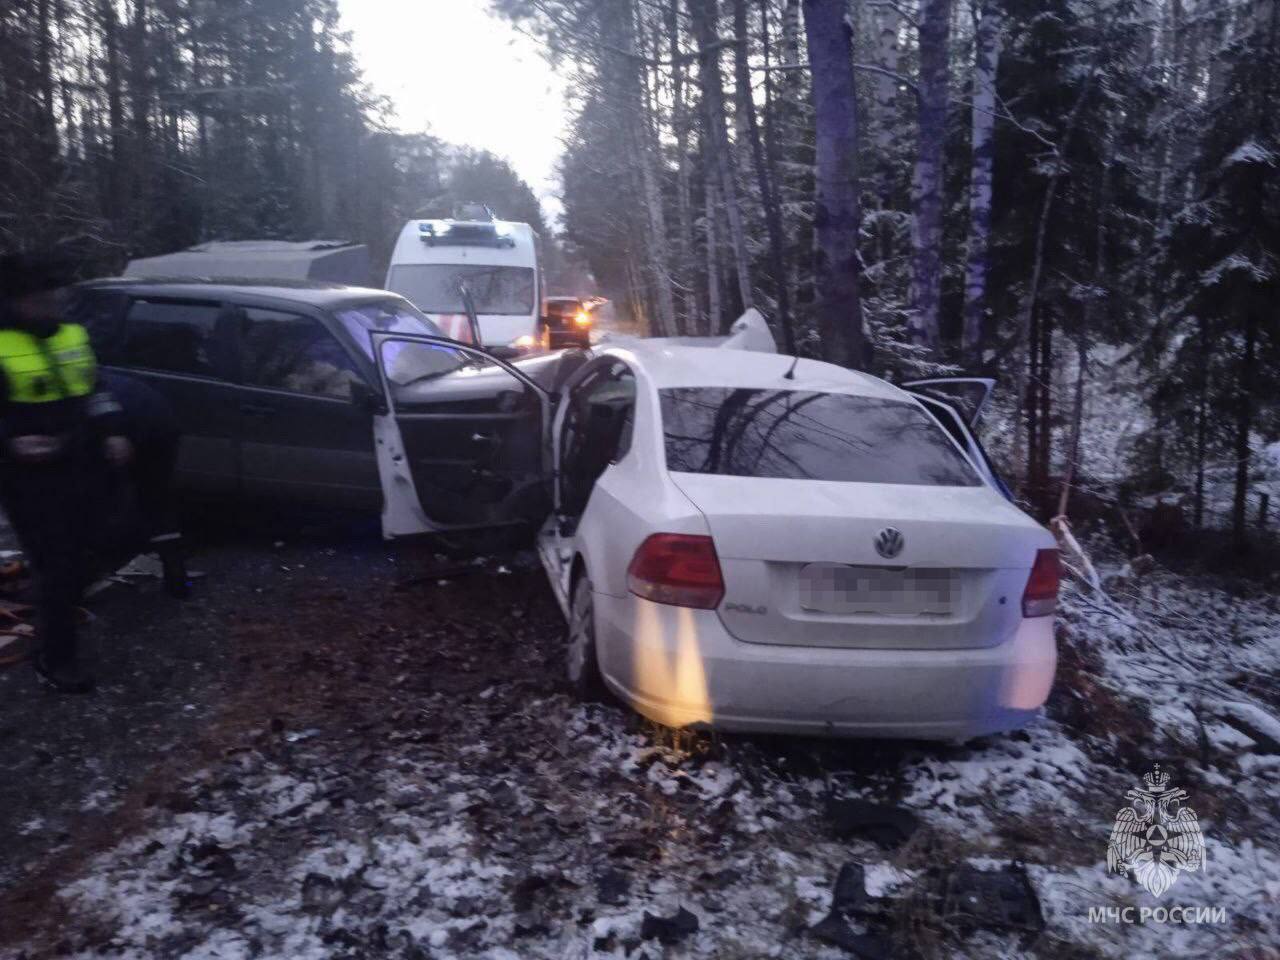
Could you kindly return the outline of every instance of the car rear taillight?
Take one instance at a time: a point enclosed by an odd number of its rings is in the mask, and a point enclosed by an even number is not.
[[[1060,581],[1060,563],[1058,549],[1042,549],[1037,552],[1022,599],[1022,608],[1024,617],[1037,617],[1050,615],[1055,613]]]
[[[649,536],[638,548],[628,568],[628,589],[635,595],[659,603],[704,609],[715,609],[724,596],[724,584],[712,537],[707,536],[661,533]]]

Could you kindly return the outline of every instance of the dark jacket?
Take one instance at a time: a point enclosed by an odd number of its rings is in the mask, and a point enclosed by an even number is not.
[[[98,384],[100,390],[109,394],[120,406],[120,432],[139,446],[153,444],[172,444],[179,439],[181,432],[180,424],[168,400],[160,393],[138,378],[117,372],[104,370],[99,373]]]

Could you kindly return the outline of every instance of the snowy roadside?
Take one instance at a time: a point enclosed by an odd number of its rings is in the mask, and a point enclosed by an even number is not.
[[[817,940],[810,929],[830,912],[833,881],[852,860],[866,867],[867,893],[879,897],[901,956],[1273,956],[1280,948],[1279,760],[1214,715],[1225,690],[1279,709],[1280,621],[1273,598],[1242,599],[1162,573],[1142,579],[1114,580],[1113,604],[1070,591],[1064,600],[1062,674],[1049,715],[1027,731],[962,747],[769,740],[673,741],[614,708],[576,705],[555,690],[557,639],[545,618],[473,652],[481,666],[504,644],[522,644],[523,667],[460,691],[447,684],[391,696],[256,729],[226,745],[221,762],[183,778],[151,803],[145,827],[81,869],[59,894],[69,914],[58,932],[29,946],[26,956],[217,957],[840,957],[852,954]],[[1158,899],[1106,870],[1107,841],[1126,794],[1156,762],[1187,791],[1205,838],[1207,860]],[[1047,925],[1029,947],[1018,934],[979,930],[963,938],[912,892],[964,859],[989,870],[1011,859],[1025,861]],[[900,847],[838,834],[829,813],[833,799],[850,797],[896,804],[918,815],[922,827]],[[362,670],[404,671],[413,657],[457,659],[447,648],[424,654],[414,633],[394,628],[377,636]],[[1124,922],[1125,907],[1209,908],[1189,922]],[[644,920],[676,917],[682,907],[698,919],[696,931]],[[641,937],[666,930],[672,945]],[[452,636],[440,642],[474,644],[475,637]]]

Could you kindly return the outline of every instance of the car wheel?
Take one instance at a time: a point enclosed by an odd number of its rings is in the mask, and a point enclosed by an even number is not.
[[[584,575],[576,580],[573,590],[568,635],[567,669],[570,685],[578,698],[587,701],[600,701],[606,698],[607,690],[599,668],[596,644],[593,601],[590,581]]]

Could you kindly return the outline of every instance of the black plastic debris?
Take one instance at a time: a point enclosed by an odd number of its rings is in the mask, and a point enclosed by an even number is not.
[[[835,882],[832,897],[832,913],[846,914],[862,912],[867,906],[869,900],[865,887],[865,871],[863,865],[857,862],[849,862],[842,866]]]
[[[597,899],[602,904],[613,906],[619,906],[625,904],[629,898],[630,888],[630,876],[624,871],[612,868],[607,868],[601,872],[596,879],[597,893]]]
[[[213,839],[207,839],[189,849],[188,856],[191,863],[206,874],[226,879],[236,875],[237,866],[233,855]]]
[[[891,945],[887,939],[875,933],[859,933],[834,909],[824,919],[810,929],[810,934],[822,942],[839,947],[864,960],[887,960],[891,955]]]
[[[841,867],[833,887],[831,912],[821,921],[810,929],[809,933],[821,941],[841,948],[864,960],[879,960],[891,956],[891,942],[875,929],[855,930],[845,917],[855,916],[864,922],[868,917],[873,926],[882,926],[886,918],[882,899],[870,897],[865,889],[865,870],[861,862],[851,861]]]
[[[1025,868],[1021,863],[1011,863],[998,870],[982,871],[967,863],[961,863],[942,876],[942,911],[944,919],[962,935],[978,930],[1001,930],[1025,933],[1032,939],[1044,929],[1045,924],[1039,901]]]
[[[683,907],[672,917],[659,917],[645,911],[641,927],[641,938],[645,940],[657,939],[663,945],[674,945],[690,935],[697,932],[699,928],[699,920],[697,916]]]
[[[902,808],[879,804],[855,798],[830,798],[827,803],[827,816],[837,837],[844,839],[856,837],[868,839],[884,848],[894,848],[908,840],[915,832],[919,825],[917,817],[909,811]]]

